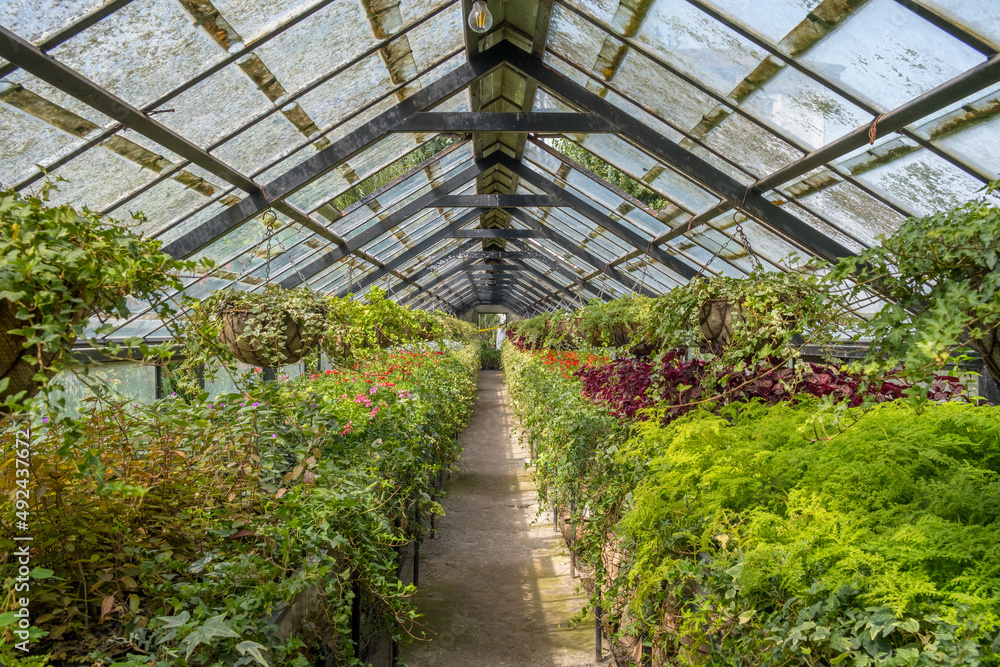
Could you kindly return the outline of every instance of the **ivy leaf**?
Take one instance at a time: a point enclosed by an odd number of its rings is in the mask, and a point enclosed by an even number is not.
[[[205,643],[211,643],[212,640],[218,638],[236,638],[240,636],[226,625],[224,621],[226,615],[222,614],[210,618],[201,626],[197,628],[184,638],[180,643],[181,650],[185,650],[185,659],[188,659],[199,645]]]
[[[245,655],[249,654],[256,662],[264,667],[270,667],[270,663],[266,660],[261,651],[265,647],[253,641],[243,641],[236,645],[237,652],[241,655]]]

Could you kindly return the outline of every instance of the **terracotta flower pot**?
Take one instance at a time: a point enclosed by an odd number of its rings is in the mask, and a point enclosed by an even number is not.
[[[303,324],[287,314],[280,324],[267,324],[263,326],[281,326],[283,331],[280,343],[272,348],[266,347],[255,336],[245,333],[248,322],[255,315],[251,312],[243,310],[221,311],[222,327],[220,333],[220,342],[228,346],[235,357],[243,363],[261,367],[276,367],[295,363],[301,360],[309,350],[319,340],[319,335],[305,336],[303,329]]]

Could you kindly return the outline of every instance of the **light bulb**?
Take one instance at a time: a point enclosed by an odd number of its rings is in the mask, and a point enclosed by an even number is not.
[[[484,0],[476,0],[473,4],[469,15],[468,22],[471,29],[477,33],[486,33],[492,26],[493,22],[493,18]]]

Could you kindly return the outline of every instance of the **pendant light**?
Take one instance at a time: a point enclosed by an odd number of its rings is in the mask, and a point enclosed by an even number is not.
[[[485,33],[492,27],[493,22],[493,18],[488,8],[487,3],[483,0],[476,0],[473,4],[468,19],[468,24],[473,31],[480,34]]]

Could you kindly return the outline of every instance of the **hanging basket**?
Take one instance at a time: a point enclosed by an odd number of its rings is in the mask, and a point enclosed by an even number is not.
[[[27,323],[16,316],[17,309],[6,299],[0,299],[0,379],[8,379],[7,388],[0,393],[0,400],[17,394],[22,391],[26,392],[25,399],[35,396],[43,385],[34,379],[39,370],[39,357],[35,348],[24,348],[26,337],[7,332],[23,328]],[[47,368],[52,364],[57,354],[45,352],[41,356],[42,365]],[[50,379],[52,372],[46,372],[46,376]],[[82,313],[77,319],[82,318]]]
[[[707,342],[724,345],[731,339],[734,324],[745,322],[741,305],[725,299],[712,299],[704,302],[699,312],[698,320],[701,333]]]
[[[1000,328],[994,328],[990,334],[983,338],[972,340],[973,344],[982,356],[985,365],[987,370],[994,380],[1000,383]]]
[[[247,324],[258,315],[248,310],[230,310],[218,312],[221,325],[219,340],[229,348],[238,361],[258,367],[277,367],[297,363],[318,342],[319,334],[305,336],[303,322],[294,320],[290,315],[285,315],[283,322],[271,324],[267,323],[263,326],[279,326],[283,332],[278,345],[267,346],[260,342],[255,336],[245,333]]]

